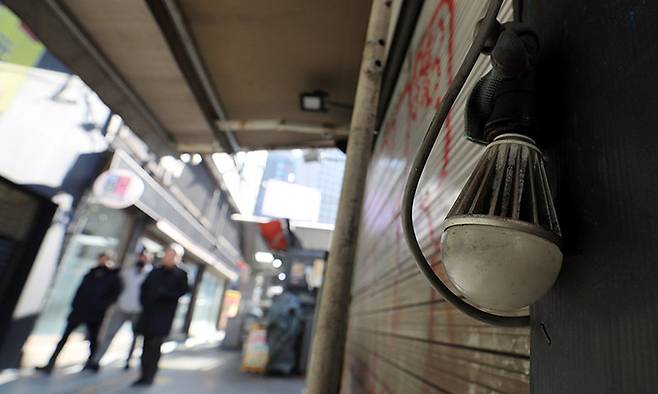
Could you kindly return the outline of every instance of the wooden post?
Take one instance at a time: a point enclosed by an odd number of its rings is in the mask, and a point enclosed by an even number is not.
[[[307,394],[337,394],[340,379],[346,336],[352,275],[366,179],[373,139],[381,81],[384,66],[386,41],[390,17],[391,2],[387,0],[373,0],[352,116],[342,188],[335,228],[332,239],[327,267],[311,351],[311,358],[307,375]]]

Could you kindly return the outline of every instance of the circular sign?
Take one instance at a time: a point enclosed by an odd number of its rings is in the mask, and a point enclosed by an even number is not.
[[[127,208],[137,202],[142,195],[144,190],[144,183],[134,172],[124,169],[111,169],[100,174],[94,183],[93,188],[94,195],[102,205],[110,208],[117,209]]]

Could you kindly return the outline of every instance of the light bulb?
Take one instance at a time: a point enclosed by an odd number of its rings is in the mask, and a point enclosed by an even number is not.
[[[561,234],[550,192],[541,152],[530,137],[538,134],[534,96],[536,75],[535,67],[539,60],[539,38],[532,28],[517,22],[500,24],[496,18],[503,4],[503,0],[488,0],[485,15],[477,25],[475,37],[431,122],[414,158],[403,194],[401,216],[405,238],[418,268],[432,286],[444,299],[469,316],[485,323],[509,327],[526,327],[530,325],[530,316],[504,313],[531,305],[547,292],[556,280],[562,265]],[[413,203],[423,170],[452,108],[482,53],[490,55],[492,68],[473,87],[466,105],[465,134],[470,141],[489,145],[442,225],[441,246],[442,261],[448,277],[460,294],[455,292],[442,281],[426,258],[416,236],[413,219]]]
[[[550,191],[541,153],[532,139],[518,134],[503,134],[490,143],[445,220],[441,240],[442,261],[449,279],[462,294],[475,305],[497,311],[509,311],[528,306],[540,298],[551,288],[559,273],[563,257],[560,250],[561,234]]]

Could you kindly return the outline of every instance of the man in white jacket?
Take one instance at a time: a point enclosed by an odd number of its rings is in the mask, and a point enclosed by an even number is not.
[[[151,255],[148,251],[144,250],[138,256],[136,263],[123,269],[120,274],[123,284],[123,289],[115,305],[108,311],[100,334],[98,347],[94,355],[86,365],[85,369],[95,371],[99,371],[99,362],[109,347],[114,337],[125,321],[131,321],[132,335],[132,339],[124,369],[129,369],[131,357],[135,347],[137,336],[136,331],[136,327],[142,308],[140,301],[140,289],[143,282],[152,269],[151,260]]]

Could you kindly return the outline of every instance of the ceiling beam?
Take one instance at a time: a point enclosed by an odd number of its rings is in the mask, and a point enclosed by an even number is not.
[[[320,136],[317,136],[294,143],[270,144],[265,143],[246,146],[242,146],[242,151],[271,150],[285,150],[296,149],[319,148],[338,148],[344,151],[343,145],[345,144],[346,140],[334,140],[330,138],[324,138]],[[205,155],[215,153],[217,152],[211,149],[208,144],[192,143],[185,143],[181,144],[177,144],[178,152],[197,153]]]
[[[216,123],[220,130],[230,130],[237,133],[244,131],[262,131],[289,132],[320,135],[328,138],[339,137],[346,137],[349,133],[349,129],[345,127],[335,127],[318,124],[289,122],[284,119],[269,119],[267,120],[227,120],[217,121]]]
[[[240,150],[240,146],[230,130],[221,130],[217,128],[215,121],[226,119],[226,115],[215,88],[182,13],[176,0],[146,0],[148,5],[171,51],[173,56],[195,97],[217,141],[226,153],[234,153]]]

